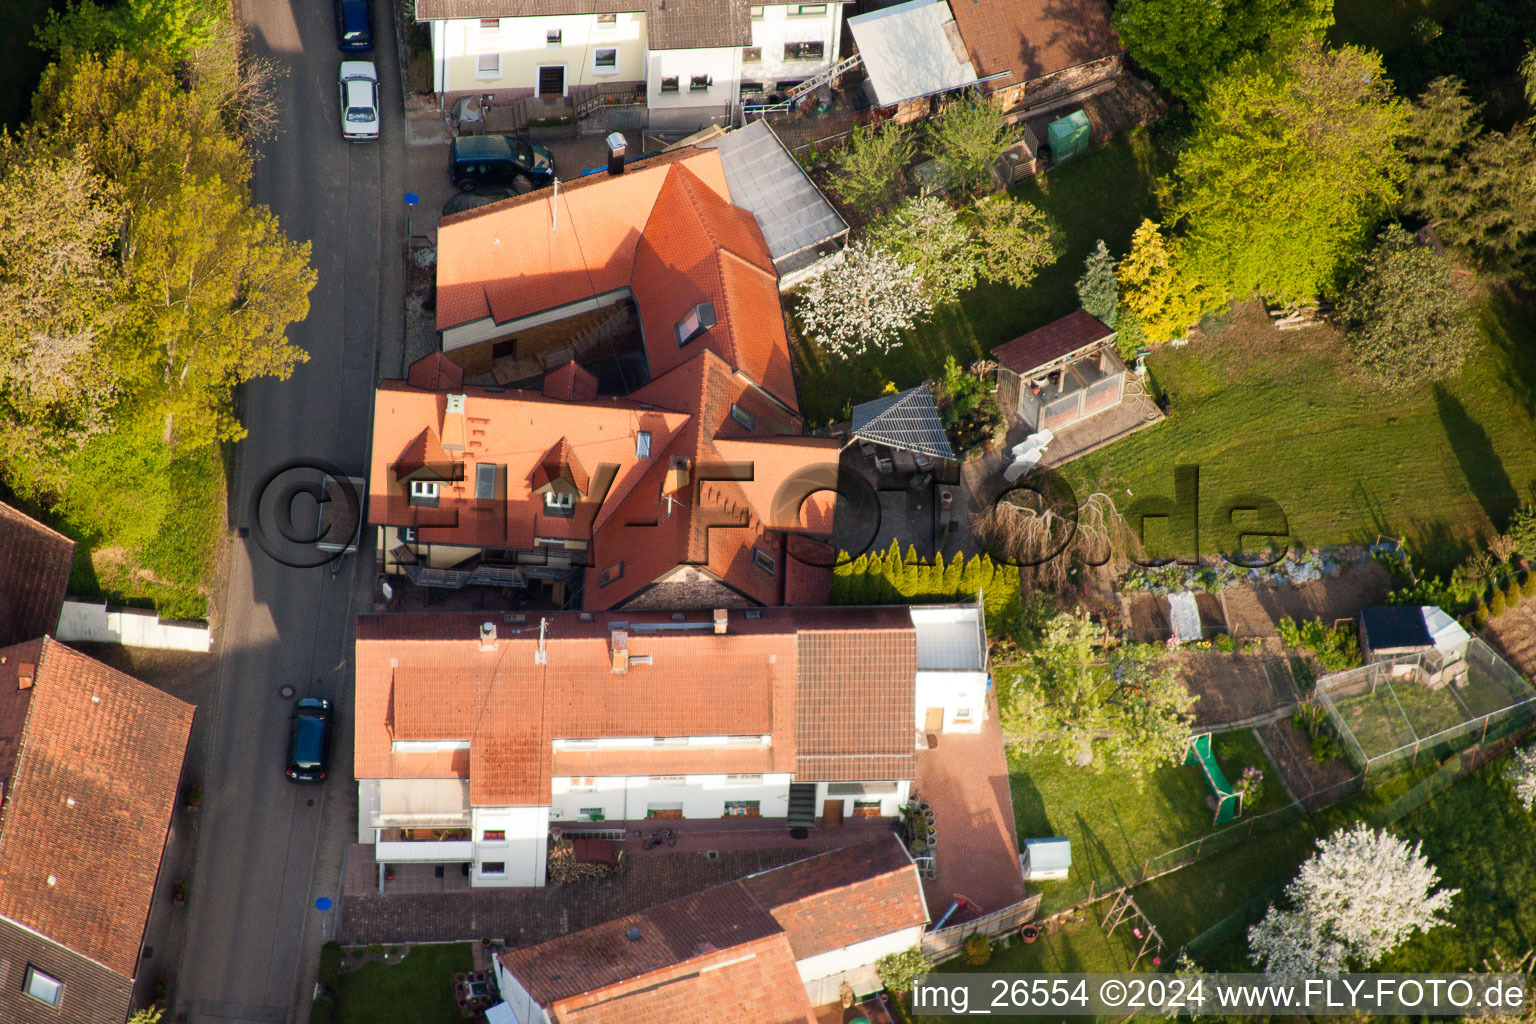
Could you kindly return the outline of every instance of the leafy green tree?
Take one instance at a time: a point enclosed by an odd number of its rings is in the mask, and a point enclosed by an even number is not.
[[[1019,665],[999,672],[998,687],[1002,724],[1010,737],[1029,747],[1054,750],[1071,763],[1101,770],[1109,764],[1139,775],[1182,761],[1193,718],[1190,712],[1195,700],[1171,668],[1158,667],[1156,651],[1139,646],[1105,643],[1104,630],[1084,612],[1058,614],[1046,626],[1038,642]]]
[[[1519,71],[1523,82],[1524,93],[1528,104],[1536,108],[1536,43],[1531,43],[1519,67]]]
[[[156,1006],[134,1012],[128,1019],[127,1024],[160,1024],[164,1010]]]
[[[950,103],[937,118],[930,120],[926,145],[930,154],[945,164],[960,187],[967,190],[975,189],[989,177],[992,165],[1008,145],[1012,130],[1000,110],[977,95],[969,94]]]
[[[1274,46],[1283,48],[1308,35],[1322,33],[1333,24],[1333,0],[1233,0],[1216,4],[1203,0],[1120,0],[1113,13],[1113,25],[1132,57],[1160,80],[1164,87],[1183,99],[1195,100],[1240,57]]]
[[[864,126],[855,126],[846,146],[834,157],[835,173],[829,178],[828,187],[835,197],[850,208],[867,217],[875,215],[885,208],[897,191],[902,170],[912,157],[914,151],[910,131],[903,125],[889,125],[880,129]]]
[[[917,980],[931,971],[933,964],[917,945],[906,950],[884,955],[877,960],[876,973],[882,985],[891,992],[901,996],[910,993]]]
[[[207,0],[123,0],[104,6],[92,0],[75,0],[62,13],[53,9],[37,31],[37,46],[54,58],[81,53],[105,54],[121,49],[143,54],[156,53],[178,61],[212,40],[220,23],[220,8]]]
[[[1309,300],[1337,286],[1368,240],[1370,228],[1397,203],[1402,161],[1395,146],[1405,127],[1405,106],[1393,97],[1378,55],[1352,47],[1330,49],[1311,39],[1282,53],[1241,58],[1227,76],[1212,84],[1196,112],[1196,126],[1171,180],[1171,221],[1185,233],[1186,274],[1220,296],[1244,298],[1255,292],[1287,300]],[[1151,318],[1142,315],[1149,334],[1156,337]]]
[[[1033,204],[1004,194],[985,199],[975,206],[973,228],[978,275],[983,280],[1019,288],[1027,287],[1042,269],[1058,260],[1063,248],[1061,234],[1045,212]]]
[[[927,298],[934,306],[956,301],[960,293],[975,286],[980,268],[980,260],[976,241],[947,201],[940,196],[912,197],[886,217],[870,227],[868,237],[871,244],[894,255],[917,275]]]
[[[1536,139],[1530,124],[1516,125],[1506,133],[1484,129],[1478,107],[1467,97],[1464,85],[1453,77],[1434,79],[1410,109],[1403,146],[1406,163],[1404,206],[1410,212],[1430,220],[1442,241],[1490,273],[1504,277],[1528,272],[1536,261]]]
[[[1111,328],[1116,328],[1120,299],[1115,270],[1116,264],[1104,241],[1100,239],[1093,250],[1084,261],[1084,272],[1076,284],[1076,290],[1083,309]]]
[[[1455,376],[1476,339],[1476,332],[1464,295],[1454,281],[1447,259],[1428,246],[1420,245],[1401,227],[1394,224],[1382,233],[1375,247],[1368,253],[1337,307],[1358,362],[1364,367],[1379,386],[1396,391]]]
[[[1151,341],[1160,343],[1184,335],[1203,310],[1199,292],[1186,276],[1182,258],[1183,240],[1168,238],[1156,223],[1147,218],[1133,233],[1130,253],[1117,265],[1116,272],[1122,303]]]

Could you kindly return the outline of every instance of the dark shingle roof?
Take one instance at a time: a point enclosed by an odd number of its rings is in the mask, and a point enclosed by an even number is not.
[[[991,350],[992,356],[1003,366],[1021,374],[1027,374],[1038,368],[1096,343],[1114,336],[1115,332],[1084,310],[1077,310],[1070,314]]]
[[[1375,650],[1386,650],[1399,648],[1432,646],[1434,641],[1428,630],[1422,607],[1417,606],[1368,607],[1362,611],[1360,617],[1361,627],[1371,648]]]
[[[924,385],[855,406],[852,411],[852,433],[854,437],[890,447],[926,454],[938,458],[952,460],[956,458],[930,390]]]
[[[55,631],[68,584],[75,545],[73,541],[0,502],[0,647],[31,640]]]

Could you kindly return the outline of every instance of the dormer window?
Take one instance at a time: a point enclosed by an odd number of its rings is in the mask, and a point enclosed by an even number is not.
[[[566,518],[573,517],[574,513],[575,495],[568,492],[560,492],[552,490],[544,494],[545,511],[548,515]]]
[[[681,348],[716,325],[715,309],[712,302],[704,302],[693,308],[676,326],[678,344]]]
[[[440,495],[440,484],[436,481],[425,481],[418,480],[411,481],[410,496],[410,504],[414,506],[436,507],[439,503]]]

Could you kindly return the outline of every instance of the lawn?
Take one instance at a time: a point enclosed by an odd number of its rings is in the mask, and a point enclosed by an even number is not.
[[[1114,253],[1128,250],[1130,235],[1143,217],[1154,215],[1153,184],[1172,164],[1144,129],[1118,137],[1099,149],[1012,189],[1013,196],[1041,205],[1059,224],[1066,241],[1066,253],[1024,290],[986,283],[963,295],[961,307],[947,307],[913,332],[891,354],[870,353],[848,361],[831,357],[797,336],[793,337],[800,399],[807,421],[817,426],[847,416],[846,406],[878,397],[887,381],[903,389],[941,375],[946,356],[952,354],[964,365],[981,358],[994,347],[1078,308],[1075,286],[1084,259],[1101,237]]]
[[[449,1024],[461,1018],[454,997],[453,974],[472,970],[473,961],[470,944],[415,945],[401,962],[393,964],[374,962],[340,974],[334,1021],[338,1024]]]
[[[1481,342],[1456,379],[1397,393],[1382,393],[1358,379],[1342,342],[1330,328],[1275,332],[1261,312],[1246,306],[1226,325],[1184,348],[1162,348],[1148,358],[1149,368],[1172,408],[1166,421],[1066,466],[1064,473],[1081,495],[1098,489],[1123,502],[1127,495],[1171,495],[1175,464],[1197,464],[1203,512],[1212,517],[1223,501],[1258,492],[1280,503],[1295,542],[1312,545],[1370,542],[1382,533],[1406,537],[1423,567],[1443,573],[1467,556],[1475,538],[1504,528],[1511,510],[1536,482],[1536,316],[1498,293],[1480,306]],[[1202,537],[1207,554],[1217,541]]]
[[[30,112],[32,95],[47,61],[46,56],[30,45],[34,37],[34,28],[41,23],[50,7],[64,8],[63,0],[5,0],[0,5],[0,122],[14,130]]]
[[[1044,893],[1043,912],[1070,905],[1084,896],[1091,881],[1100,889],[1139,877],[1149,859],[1193,842],[1214,831],[1207,799],[1211,792],[1198,765],[1163,768],[1140,780],[1114,769],[1097,773],[1071,766],[1054,753],[1010,753],[1010,779],[1017,829],[1021,839],[1059,835],[1072,839],[1073,866],[1069,880],[1033,883]],[[1214,750],[1224,772],[1235,781],[1245,766],[1259,765],[1267,781],[1258,804],[1244,809],[1242,821],[1283,807],[1287,802],[1283,789],[1250,730],[1214,736]]]

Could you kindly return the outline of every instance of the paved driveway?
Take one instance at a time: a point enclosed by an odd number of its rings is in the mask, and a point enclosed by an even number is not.
[[[307,320],[292,327],[289,337],[312,357],[287,381],[263,381],[243,389],[240,412],[250,435],[236,447],[230,483],[230,525],[251,530],[226,551],[224,581],[215,603],[219,665],[217,697],[201,714],[212,715],[200,839],[190,884],[186,946],[174,980],[172,1021],[194,1024],[262,1024],[306,1020],[318,949],[331,922],[313,908],[317,896],[338,898],[345,843],[355,831],[355,790],[350,779],[351,621],[373,585],[370,548],[347,561],[338,576],[326,568],[301,570],[284,567],[263,554],[246,510],[252,490],[267,472],[293,458],[318,457],[354,473],[365,467],[377,347],[386,363],[397,358],[401,330],[400,279],[404,227],[401,89],[389,3],[374,3],[385,121],[382,143],[350,146],[339,139],[334,42],[329,3],[312,0],[241,0],[257,53],[274,58],[287,72],[278,85],[284,131],[263,147],[256,167],[254,197],[274,209],[289,237],[311,241],[318,279]],[[331,778],[319,786],[293,786],[281,772],[292,700],[279,693],[283,686],[337,700],[342,715]]]

